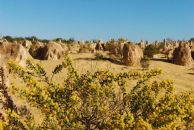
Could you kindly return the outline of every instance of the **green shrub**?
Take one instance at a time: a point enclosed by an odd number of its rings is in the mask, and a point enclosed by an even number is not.
[[[147,46],[146,47],[144,50],[144,55],[148,57],[153,58],[154,55],[160,53],[159,50],[159,48],[158,48],[154,45],[151,44]]]
[[[14,38],[10,36],[4,36],[3,39],[5,39],[9,42],[14,42]]]

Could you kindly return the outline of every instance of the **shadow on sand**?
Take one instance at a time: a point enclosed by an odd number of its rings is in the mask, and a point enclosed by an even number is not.
[[[194,75],[194,73],[188,73],[186,74]]]
[[[153,58],[150,60],[156,61],[160,61],[165,62],[172,63],[171,60],[163,58]]]
[[[82,60],[95,61],[101,61],[99,60],[104,61],[110,61],[110,62],[118,65],[122,65],[123,64],[119,61],[113,60],[115,59],[107,58],[96,59],[94,58],[77,58],[74,60]]]

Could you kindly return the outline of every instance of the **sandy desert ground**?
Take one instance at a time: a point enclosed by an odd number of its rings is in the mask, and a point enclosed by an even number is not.
[[[151,60],[149,69],[161,68],[163,72],[160,78],[163,79],[169,79],[174,81],[174,86],[177,93],[186,91],[190,91],[194,92],[194,70],[190,67],[181,66],[166,62],[159,60]],[[94,72],[98,70],[108,70],[114,73],[125,72],[131,71],[134,70],[138,70],[142,68],[140,67],[130,67],[123,65],[116,64],[109,61],[103,60],[95,60],[94,54],[88,53],[83,53],[79,54],[70,54],[69,56],[73,62],[73,64],[76,69],[80,74],[86,72],[86,71],[90,71]],[[18,94],[12,95],[13,97],[14,102],[18,105],[24,105],[24,104],[29,107],[34,115],[38,115],[39,116],[35,116],[36,123],[40,123],[41,122],[43,118],[40,116],[42,116],[41,112],[37,110],[37,108],[31,106],[24,100],[19,97],[15,96]],[[48,75],[50,75],[55,66],[59,64],[64,60],[62,59],[60,60],[34,60],[34,62],[41,64],[45,69]],[[62,83],[64,80],[67,73],[67,72],[64,68],[63,71],[56,76],[54,77],[53,81],[60,83]],[[12,84],[13,82],[16,87],[24,87],[24,84],[22,84],[22,80],[12,76],[13,75],[9,75],[10,81]],[[129,89],[135,86],[133,85],[137,82],[133,81],[128,84],[129,85]]]
[[[162,69],[163,73],[161,76],[162,79],[169,79],[174,81],[174,84],[176,91],[180,92],[185,91],[194,91],[194,70],[190,67],[181,66],[166,62],[159,60],[151,60],[149,69],[159,68]],[[78,72],[81,73],[83,73],[87,71],[90,71],[94,72],[98,70],[104,70],[108,69],[110,71],[115,73],[124,72],[129,72],[127,71],[142,69],[139,67],[130,67],[123,65],[116,64],[109,61],[103,60],[94,60],[94,55],[90,53],[82,53],[80,54],[71,54],[69,55],[73,62],[73,64]],[[58,64],[60,64],[63,60],[62,58],[61,60],[55,61],[54,62],[51,60],[40,61],[36,60],[36,62],[40,63],[45,69],[48,73],[48,75],[52,72],[51,70]],[[66,72],[64,69],[59,75],[54,78],[55,81],[59,82],[63,82],[64,77]]]

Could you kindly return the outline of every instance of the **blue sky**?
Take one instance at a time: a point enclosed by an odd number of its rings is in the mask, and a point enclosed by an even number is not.
[[[124,37],[133,41],[138,41],[141,39],[150,40],[148,41],[160,40],[164,38],[181,39],[189,39],[194,36],[194,0],[0,0],[0,35],[25,36],[36,36],[40,38],[45,38],[50,39],[58,37],[66,38],[67,39],[72,37],[79,40],[99,39],[106,40],[112,38]]]

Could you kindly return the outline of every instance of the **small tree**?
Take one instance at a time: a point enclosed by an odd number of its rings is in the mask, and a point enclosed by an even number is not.
[[[3,39],[5,39],[10,42],[14,42],[14,38],[10,36],[3,36]]]
[[[153,45],[151,44],[147,46],[144,50],[144,55],[148,57],[153,58],[154,55],[159,53],[159,49]]]

